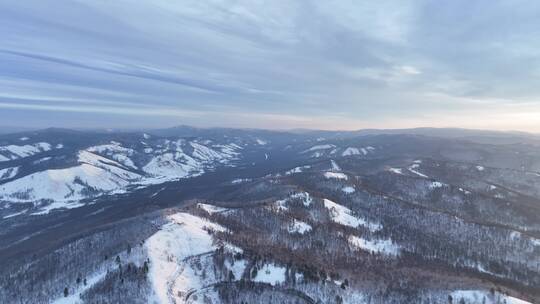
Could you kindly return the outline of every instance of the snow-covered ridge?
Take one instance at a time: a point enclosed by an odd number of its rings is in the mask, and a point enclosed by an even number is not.
[[[419,168],[421,163],[422,163],[421,160],[416,160],[408,169],[410,172],[415,174],[421,177],[425,178],[429,178],[428,176],[418,171]]]
[[[112,160],[103,157],[93,153],[86,151],[79,151],[78,157],[79,163],[88,164],[100,168],[113,174],[127,181],[133,181],[138,180],[142,178],[142,176],[122,168],[121,164]]]
[[[396,174],[403,175],[403,172],[401,168],[395,168],[391,167],[387,169],[388,171],[393,173]]]
[[[371,146],[367,146],[367,147],[358,148],[354,147],[349,147],[345,149],[342,153],[342,156],[363,155],[367,155],[371,152],[375,150],[375,148]]]
[[[175,141],[165,141],[164,145],[159,145],[149,153],[152,156],[146,164],[141,164],[142,170],[154,178],[150,182],[157,182],[165,180],[171,180],[201,175],[209,169],[213,169],[218,165],[226,165],[238,158],[239,152],[242,148],[235,144],[219,145],[212,145],[207,142],[205,146],[202,142],[192,141],[188,141],[182,139]]]
[[[120,143],[113,141],[109,144],[100,145],[91,147],[86,150],[114,160],[126,167],[136,170],[140,168],[149,175],[160,180],[168,180],[188,177],[202,174],[205,170],[218,164],[227,164],[232,160],[236,159],[239,154],[240,147],[234,144],[220,145],[211,145],[211,141],[190,141],[183,139],[176,140],[162,140],[153,142],[153,146],[145,142],[140,142],[144,145],[143,154],[131,148],[126,148]],[[145,137],[146,140],[151,137]]]
[[[220,207],[212,205],[201,203],[200,203],[196,205],[198,208],[203,210],[209,214],[212,214],[225,212],[229,210],[228,208]]]
[[[236,178],[231,181],[231,184],[239,184],[243,183],[250,182],[253,180],[250,178]]]
[[[110,157],[111,158],[125,166],[136,169],[138,168],[130,158],[135,152],[133,149],[122,147],[120,143],[116,142],[112,142],[109,144],[95,146],[88,148],[87,151],[93,152]]]
[[[316,145],[304,151],[303,152],[303,153],[315,151],[320,150],[326,150],[331,149],[335,147],[335,145],[331,144],[326,144],[322,145]]]
[[[132,181],[139,179],[139,175],[115,166],[115,162],[87,151],[81,151],[79,154],[79,165],[70,168],[62,169],[55,169],[43,171],[31,174],[7,183],[0,186],[0,198],[10,201],[17,202],[24,202],[42,200],[51,200],[55,202],[57,208],[66,207],[70,206],[61,202],[76,201],[90,196],[94,192],[107,193],[120,192]]]
[[[200,175],[219,166],[228,165],[234,160],[238,158],[240,147],[234,144],[212,145],[210,141],[207,146],[200,142],[181,139],[174,141],[161,139],[136,146],[125,146],[121,142],[114,141],[104,144],[92,146],[77,152],[77,165],[65,168],[39,171],[8,182],[0,186],[0,199],[12,202],[34,202],[50,200],[50,208],[46,206],[44,210],[75,207],[80,205],[74,203],[82,199],[125,192],[129,186],[136,185],[143,186],[183,178],[187,178]],[[51,149],[51,145],[46,143],[40,143],[34,145],[16,146],[12,145],[3,147],[6,152],[9,148],[10,157],[16,154],[18,158]],[[0,170],[0,181],[16,177],[19,171],[17,166]]]
[[[202,166],[192,158],[182,153],[179,152],[175,153],[167,153],[155,156],[142,168],[143,171],[156,178],[152,183],[174,179],[183,178],[190,176],[196,176],[201,174],[204,172]]]
[[[191,290],[200,289],[205,285],[202,277],[196,274],[192,268],[184,266],[185,260],[190,257],[207,253],[218,248],[214,243],[209,231],[226,231],[223,227],[199,217],[185,213],[177,213],[168,217],[169,223],[163,226],[161,230],[156,233],[147,240],[145,245],[151,265],[149,273],[150,281],[159,303],[184,303],[184,296]]]
[[[39,142],[39,143],[23,145],[14,145],[0,146],[0,161],[4,161],[13,160],[17,159],[31,156],[39,153],[48,151],[52,149],[51,144],[44,142]]]
[[[256,137],[256,141],[258,145],[267,145],[268,143],[267,141],[257,138]]]
[[[358,148],[348,147],[342,152],[342,156],[360,155],[360,150]]]

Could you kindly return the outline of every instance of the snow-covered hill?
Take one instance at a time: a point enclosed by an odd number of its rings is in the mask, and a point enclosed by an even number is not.
[[[56,208],[68,208],[80,206],[79,200],[106,195],[124,193],[130,188],[147,186],[173,180],[198,176],[222,166],[233,166],[235,161],[239,160],[243,147],[233,142],[217,142],[201,139],[177,139],[153,137],[142,133],[139,138],[135,138],[112,140],[96,145],[64,148],[64,144],[54,144],[60,151],[52,151],[53,144],[42,142],[22,146],[8,145],[0,147],[0,154],[8,167],[0,168],[0,201],[12,203],[28,203],[39,204],[44,212]],[[20,166],[9,167],[10,162],[32,156],[38,159],[25,163],[22,171]],[[47,163],[53,163],[53,168],[47,168]]]

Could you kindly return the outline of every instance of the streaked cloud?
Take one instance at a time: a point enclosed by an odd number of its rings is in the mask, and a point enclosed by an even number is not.
[[[338,129],[342,128],[444,126],[526,130],[540,132],[540,120],[531,118],[531,113],[540,113],[540,55],[539,22],[540,4],[528,1],[347,1],[194,1],[126,1],[8,1],[0,3],[0,110],[4,119],[3,125],[24,123],[30,126],[132,127],[135,120],[140,128],[189,124],[205,126],[275,127],[277,121],[281,128],[305,127]]]

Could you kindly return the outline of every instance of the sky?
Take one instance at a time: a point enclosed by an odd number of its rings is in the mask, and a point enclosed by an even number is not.
[[[158,128],[179,125],[282,129],[298,128],[333,129],[449,127],[540,132],[540,1],[453,0],[449,1],[273,0],[269,1],[249,0],[144,0],[130,1],[1,0],[0,8],[0,125],[24,127],[111,128]]]

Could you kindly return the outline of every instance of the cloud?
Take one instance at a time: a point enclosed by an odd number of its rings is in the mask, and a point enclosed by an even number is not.
[[[281,127],[342,128],[431,125],[446,121],[451,126],[461,127],[463,122],[446,118],[471,113],[502,119],[478,120],[479,127],[500,128],[540,129],[540,122],[531,121],[520,127],[504,117],[522,117],[525,109],[508,105],[529,103],[528,110],[540,108],[540,88],[537,84],[540,73],[538,29],[540,25],[535,13],[540,11],[540,4],[528,2],[483,1],[393,1],[363,2],[349,0],[335,1],[234,1],[126,1],[60,1],[51,4],[40,1],[5,1],[0,4],[0,35],[4,38],[0,50],[0,109],[8,124],[21,124],[21,118],[33,117],[36,124],[70,126],[74,123],[85,123],[89,126],[119,125],[132,126],[134,119],[141,125],[193,123],[202,126],[209,125],[271,127],[278,121]],[[46,115],[58,111],[54,120],[47,121]]]
[[[404,74],[415,75],[421,74],[421,71],[416,68],[412,66],[402,65],[404,66],[399,66],[395,68],[400,72]]]

